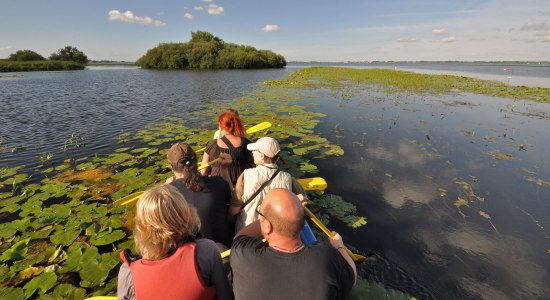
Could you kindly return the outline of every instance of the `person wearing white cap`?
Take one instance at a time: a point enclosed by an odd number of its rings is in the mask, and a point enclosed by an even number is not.
[[[236,199],[231,200],[230,215],[237,215],[235,227],[236,233],[245,226],[259,219],[256,209],[261,203],[268,191],[275,188],[283,188],[293,192],[297,195],[301,201],[306,201],[306,193],[294,177],[286,172],[278,170],[277,163],[279,158],[280,148],[279,143],[274,138],[268,137],[262,137],[255,142],[247,145],[247,149],[252,151],[253,156],[256,167],[244,170],[242,174],[238,177],[235,188]]]

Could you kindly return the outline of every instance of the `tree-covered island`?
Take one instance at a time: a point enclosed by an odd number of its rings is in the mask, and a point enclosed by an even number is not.
[[[269,50],[258,50],[251,46],[239,45],[225,42],[221,39],[208,32],[201,31],[191,32],[191,41],[182,43],[161,43],[156,47],[151,49],[144,55],[136,61],[136,65],[143,68],[162,69],[242,69],[265,68],[281,68],[287,65],[284,57]]]
[[[19,50],[11,54],[6,60],[0,60],[0,72],[13,72],[36,71],[47,71],[70,70],[83,70],[89,61],[86,55],[75,47],[67,46],[51,54],[48,60],[41,55],[31,50]]]

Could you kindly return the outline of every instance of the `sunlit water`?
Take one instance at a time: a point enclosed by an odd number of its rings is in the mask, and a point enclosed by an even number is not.
[[[317,127],[325,136],[343,147],[345,156],[315,162],[329,183],[328,192],[340,195],[357,206],[359,215],[367,216],[368,224],[354,231],[334,221],[330,227],[342,232],[346,242],[372,256],[360,269],[364,275],[419,296],[446,299],[476,298],[493,299],[531,299],[548,297],[550,277],[550,187],[538,184],[550,181],[548,152],[550,148],[549,105],[487,97],[469,94],[443,97],[389,96],[372,91],[362,92],[345,100],[337,93],[316,90],[317,96],[305,101],[313,104],[312,109],[328,114]],[[204,109],[206,103],[230,100],[248,93],[261,81],[279,78],[298,68],[291,67],[282,70],[240,71],[151,71],[132,68],[96,68],[75,72],[49,72],[6,74],[17,76],[0,79],[0,167],[26,164],[31,171],[40,164],[40,157],[52,153],[54,165],[64,160],[63,145],[75,157],[111,152],[120,146],[121,134],[135,131],[168,117],[184,118],[188,112]]]

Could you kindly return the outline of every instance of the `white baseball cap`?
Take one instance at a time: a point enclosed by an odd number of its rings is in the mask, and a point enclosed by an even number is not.
[[[254,143],[251,143],[247,145],[247,149],[251,151],[257,150],[258,151],[267,156],[271,158],[274,158],[280,151],[280,147],[278,143],[274,138],[268,137],[263,137],[259,139]]]

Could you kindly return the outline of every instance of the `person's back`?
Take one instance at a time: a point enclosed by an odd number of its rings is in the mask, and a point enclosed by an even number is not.
[[[184,181],[181,179],[174,180],[170,184],[176,187],[184,196],[189,203],[196,208],[201,222],[201,233],[207,238],[223,244],[229,248],[231,244],[234,234],[233,224],[229,222],[227,217],[228,213],[228,207],[231,197],[231,191],[229,185],[225,180],[218,176],[212,177],[202,177],[205,187],[200,191],[193,191],[185,187]]]
[[[356,279],[355,264],[345,250],[340,235],[334,232],[330,242],[332,246],[324,244],[317,244],[310,246],[305,246],[300,239],[300,233],[305,221],[304,212],[299,199],[296,195],[285,189],[273,189],[267,193],[262,203],[256,212],[261,218],[242,229],[234,239],[230,258],[233,272],[233,289],[236,299],[345,299],[349,293]]]
[[[247,236],[239,236],[234,241],[231,254],[231,264],[233,268],[233,289],[236,299],[346,299],[354,281],[352,269],[340,255],[336,249],[323,243],[305,247],[296,253],[285,253],[269,247],[261,241]]]

